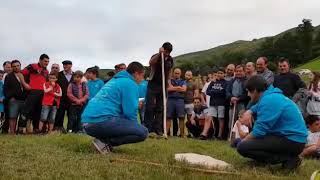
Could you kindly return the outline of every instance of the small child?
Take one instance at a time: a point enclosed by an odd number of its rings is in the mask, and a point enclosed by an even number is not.
[[[67,95],[71,102],[71,105],[69,111],[70,115],[67,127],[69,133],[73,133],[72,132],[76,133],[80,131],[81,131],[81,116],[83,109],[84,106],[87,102],[89,95],[89,91],[87,86],[86,83],[81,81],[81,80],[83,76],[83,72],[79,71],[76,71],[73,75],[73,80],[69,85],[67,91]]]
[[[320,119],[318,116],[314,115],[311,115],[306,118],[306,122],[309,130],[308,132],[307,143],[303,151],[300,155],[300,157],[311,156],[320,156]]]
[[[60,86],[56,83],[57,79],[57,74],[53,73],[50,73],[48,78],[50,79],[43,85],[44,90],[44,94],[42,102],[41,118],[39,122],[39,131],[42,132],[44,127],[44,123],[48,122],[48,133],[52,132],[54,125],[56,113],[60,103],[60,99],[62,95],[62,91]]]
[[[86,72],[87,84],[89,91],[89,100],[91,100],[100,90],[104,85],[104,83],[99,77],[98,79],[99,73],[99,69],[96,65],[95,67],[88,68]]]
[[[245,110],[241,110],[239,113],[239,118],[234,125],[233,130],[232,128],[231,142],[231,146],[236,148],[239,143],[249,134],[249,129],[248,127],[250,126],[249,122],[245,122],[242,117],[245,112]]]
[[[3,85],[4,87],[3,78],[3,77],[5,73],[4,71],[0,70],[0,128],[1,130],[4,120],[4,103],[3,105],[4,98]]]

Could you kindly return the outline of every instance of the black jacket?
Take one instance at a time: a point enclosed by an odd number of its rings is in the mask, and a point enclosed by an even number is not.
[[[26,92],[23,88],[22,86],[13,72],[12,72],[8,74],[7,75],[5,79],[4,86],[3,92],[4,90],[4,95],[7,100],[11,100],[9,99],[14,98],[17,100],[25,100],[26,96]]]
[[[64,71],[60,71],[58,74],[58,78],[57,82],[61,88],[62,92],[62,94],[61,101],[65,102],[69,102],[69,98],[67,96],[67,90],[70,83],[71,82],[72,82],[73,78],[73,74],[72,76],[70,80],[70,81],[68,81],[64,73]]]
[[[274,81],[274,87],[276,87],[282,90],[284,95],[290,98],[292,98],[295,94],[300,88],[305,88],[306,86],[305,84],[298,75],[290,72],[289,73],[276,75]]]

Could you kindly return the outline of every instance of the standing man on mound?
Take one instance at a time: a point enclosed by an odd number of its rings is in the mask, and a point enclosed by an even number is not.
[[[246,88],[248,90],[248,94],[251,98],[252,101],[257,103],[249,109],[244,115],[243,117],[245,121],[251,121],[253,113],[257,117],[251,133],[238,145],[237,150],[242,156],[250,158],[263,163],[274,164],[282,163],[283,168],[290,170],[294,170],[300,165],[301,161],[299,155],[304,149],[307,138],[307,129],[301,113],[295,103],[284,95],[280,89],[275,88],[271,85],[267,85],[267,81],[261,76],[257,75],[252,77],[247,81]]]
[[[138,85],[144,78],[144,69],[143,65],[137,62],[132,62],[127,69],[119,72],[90,100],[82,115],[82,123],[84,124],[84,128],[87,134],[95,138],[93,143],[97,150],[102,154],[106,154],[111,152],[113,146],[118,146],[124,144],[134,143],[143,141],[147,138],[148,130],[143,126],[139,124],[137,119],[139,94]]]
[[[162,79],[162,59],[161,54],[163,53],[164,58],[164,62],[165,82],[168,82],[170,72],[173,66],[173,59],[170,55],[173,48],[171,43],[167,42],[163,44],[158,53],[152,56],[150,62],[149,62],[151,70],[150,76],[147,89],[146,102],[145,120],[144,124],[148,129],[150,133],[155,133],[159,136],[163,136],[163,102]],[[167,89],[168,84],[166,84]]]

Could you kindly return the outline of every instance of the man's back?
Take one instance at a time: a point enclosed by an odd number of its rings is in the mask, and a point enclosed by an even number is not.
[[[284,136],[290,140],[298,142],[305,143],[307,135],[307,130],[301,113],[298,108],[296,104],[288,98],[283,95],[281,90],[272,86],[270,86],[263,94],[259,101],[256,105],[250,109],[257,114],[257,119],[255,122],[252,133],[256,137],[260,137],[271,134],[273,135]]]
[[[299,76],[293,73],[289,72],[290,73],[280,74],[275,76],[274,82],[274,86],[277,87],[282,90],[284,95],[290,98],[292,98],[299,88],[303,88],[306,87],[305,83],[303,82]]]
[[[86,108],[83,113],[82,118],[82,122],[89,123],[93,120],[98,123],[100,117],[102,122],[104,116],[113,116],[111,117],[120,116],[124,116],[129,119],[132,120],[136,119],[137,112],[138,108],[138,103],[139,95],[138,86],[130,74],[126,71],[121,71],[112,79],[97,93],[95,97],[90,100]]]

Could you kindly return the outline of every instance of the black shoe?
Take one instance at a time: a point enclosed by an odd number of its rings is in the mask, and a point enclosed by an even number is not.
[[[282,167],[285,169],[290,170],[290,171],[295,170],[301,165],[302,159],[299,157],[294,157],[282,163]]]
[[[201,135],[199,137],[200,140],[207,140],[209,138],[207,136]]]
[[[223,139],[222,137],[217,137],[216,139],[220,141],[224,140]]]

